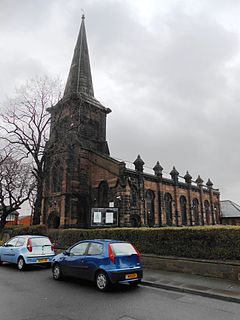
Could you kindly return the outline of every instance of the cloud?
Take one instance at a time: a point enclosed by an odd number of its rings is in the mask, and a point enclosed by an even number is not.
[[[240,27],[237,9],[240,5],[234,1],[202,1],[198,3],[194,1],[139,1],[83,0],[80,5],[78,0],[29,1],[5,0],[0,1],[0,26],[2,31],[0,37],[0,99],[12,90],[14,85],[35,74],[45,72],[58,74],[66,80],[81,20],[82,7],[85,11],[87,33],[89,45],[95,93],[96,98],[112,109],[107,122],[109,144],[112,155],[125,160],[134,161],[139,152],[147,166],[152,168],[158,159],[168,174],[174,164],[182,176],[188,169],[195,179],[199,173],[205,181],[210,177],[222,193],[223,198],[229,198],[240,203],[239,193],[240,185],[238,179],[239,139],[240,95],[239,91],[240,73],[239,33]]]

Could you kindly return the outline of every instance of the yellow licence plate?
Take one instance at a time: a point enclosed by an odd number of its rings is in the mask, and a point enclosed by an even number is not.
[[[132,273],[134,274],[129,274],[125,275],[125,279],[132,279],[137,278],[137,273]]]
[[[37,262],[42,263],[48,262],[48,259],[38,259]]]

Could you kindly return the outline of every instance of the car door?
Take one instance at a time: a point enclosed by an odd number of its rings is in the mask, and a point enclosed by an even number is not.
[[[82,262],[84,266],[86,271],[85,270],[86,275],[86,279],[93,280],[94,280],[96,270],[97,270],[102,263],[103,256],[103,252],[104,246],[102,243],[98,242],[91,242],[87,250],[86,255],[84,258],[83,262]]]
[[[61,266],[64,274],[71,276],[82,278],[86,278],[86,267],[84,264],[84,260],[86,251],[89,245],[89,241],[86,241],[79,243],[72,247],[66,254],[61,262]]]
[[[14,258],[15,252],[16,247],[15,247],[18,240],[18,237],[16,237],[10,240],[7,243],[6,242],[2,248],[1,253],[1,260],[7,262],[12,263],[14,262]]]
[[[12,261],[13,263],[17,263],[18,259],[21,254],[21,252],[25,245],[26,239],[23,237],[19,237],[17,243],[16,243],[13,251],[12,252]]]

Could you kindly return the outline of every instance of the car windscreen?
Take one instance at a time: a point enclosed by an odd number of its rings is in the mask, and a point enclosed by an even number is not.
[[[40,238],[31,238],[30,241],[32,247],[43,246],[51,246],[51,243],[49,239],[47,238],[42,238],[38,237]]]
[[[116,257],[117,256],[123,256],[128,255],[137,254],[137,253],[133,246],[129,243],[113,243],[112,242],[111,247]]]

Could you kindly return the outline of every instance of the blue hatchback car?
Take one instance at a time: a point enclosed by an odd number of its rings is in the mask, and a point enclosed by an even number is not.
[[[12,263],[17,265],[18,270],[24,270],[27,265],[42,264],[51,266],[51,261],[55,254],[53,245],[52,244],[48,237],[44,236],[32,235],[23,235],[21,236],[17,236],[13,238],[8,241],[2,246],[0,246],[0,266],[4,262]]]
[[[140,261],[140,255],[136,248],[130,243],[112,240],[104,240],[87,240],[78,242],[62,253],[55,256],[52,262],[52,271],[54,280],[59,280],[65,276],[71,276],[94,281],[99,291],[107,291],[113,284],[120,283],[128,283],[132,286],[136,286],[140,283],[143,276],[143,270]]]

